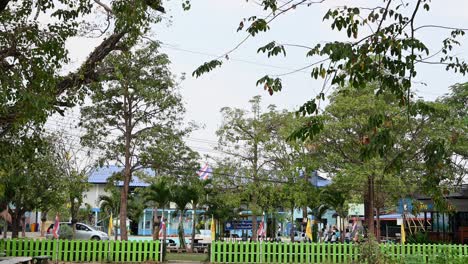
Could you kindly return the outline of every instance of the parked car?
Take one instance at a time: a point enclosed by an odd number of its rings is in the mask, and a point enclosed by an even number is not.
[[[303,232],[299,232],[295,231],[294,236],[294,242],[303,242],[305,240],[306,236],[307,235]]]
[[[175,241],[175,240],[168,238],[166,240],[166,245],[169,247],[176,247],[177,245]],[[159,240],[162,241],[162,239]]]
[[[107,234],[101,231],[99,231],[83,223],[76,223],[76,232],[75,237],[76,239],[89,240],[109,240],[109,238]],[[50,238],[49,239],[53,238],[52,229],[53,231],[54,224],[51,224],[47,230],[46,238]],[[69,222],[60,222],[60,226],[65,225],[72,227],[72,224]]]

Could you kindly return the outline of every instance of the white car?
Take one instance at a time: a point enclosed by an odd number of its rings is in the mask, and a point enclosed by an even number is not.
[[[101,231],[96,230],[93,228],[83,223],[76,223],[76,232],[75,237],[76,239],[89,240],[109,240],[109,238],[107,234]],[[53,238],[52,229],[53,231],[54,224],[51,224],[47,230],[46,238],[50,238],[49,239]],[[60,225],[67,225],[71,227],[73,226],[70,222],[60,222]]]
[[[294,236],[294,242],[303,242],[305,240],[306,236],[305,232],[299,232],[295,231]]]

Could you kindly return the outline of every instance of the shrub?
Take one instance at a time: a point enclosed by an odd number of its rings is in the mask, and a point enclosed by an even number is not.
[[[59,239],[71,240],[73,237],[73,231],[72,227],[71,227],[67,225],[62,225],[60,226],[59,235]]]
[[[359,253],[358,263],[377,264],[384,264],[395,263],[383,253],[381,252],[381,248],[379,243],[377,242],[373,236],[369,236],[368,240],[359,244],[358,246],[360,254]]]

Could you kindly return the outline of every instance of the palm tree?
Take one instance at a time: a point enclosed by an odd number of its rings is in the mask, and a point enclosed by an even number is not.
[[[150,185],[145,191],[143,195],[145,202],[153,205],[153,240],[159,240],[160,224],[160,220],[157,213],[158,207],[163,209],[169,203],[170,199],[170,185],[167,178],[160,177],[157,182]],[[165,242],[165,236],[164,239]]]
[[[341,223],[342,229],[344,226],[344,220],[347,216],[348,212],[348,207],[346,201],[346,194],[337,189],[333,186],[329,185],[323,191],[321,195],[322,198],[325,203],[326,204],[331,208],[335,210],[338,215],[341,219]],[[340,231],[342,243],[344,240],[344,230],[340,230],[342,231],[341,233]]]
[[[314,221],[312,229],[313,239],[314,242],[318,242],[318,237],[319,239],[318,232],[318,223],[322,221],[321,220],[324,215],[329,208],[329,206],[324,204],[318,205],[314,205],[316,204],[309,206],[310,209],[311,207],[311,215],[314,216],[315,221]]]
[[[187,206],[191,201],[195,200],[198,195],[196,189],[188,185],[177,185],[172,188],[171,193],[171,201],[175,203],[178,211],[180,215],[180,219],[178,227],[178,232],[180,244],[180,248],[186,248],[184,236],[183,220],[183,216],[187,208]]]
[[[111,188],[109,192],[109,195],[100,195],[98,198],[100,205],[100,207],[102,211],[108,213],[106,214],[110,216],[111,214],[115,216],[119,215],[120,207],[120,191],[116,188]],[[118,238],[118,226],[114,225],[115,230],[114,228],[115,240],[119,239]]]

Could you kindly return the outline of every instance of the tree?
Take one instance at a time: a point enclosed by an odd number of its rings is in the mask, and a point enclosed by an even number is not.
[[[121,193],[120,218],[120,230],[123,241],[127,239],[125,220],[127,216],[127,201],[129,189],[129,184],[132,178],[132,174],[146,167],[154,169],[157,173],[169,169],[182,160],[183,156],[192,155],[191,151],[187,148],[182,139],[190,130],[180,128],[185,110],[182,104],[178,88],[168,67],[169,61],[166,55],[158,53],[158,47],[156,43],[149,43],[139,50],[110,55],[99,68],[113,68],[119,79],[104,81],[93,89],[92,105],[83,107],[81,125],[88,131],[81,141],[87,146],[95,147],[103,151],[101,162],[108,161],[116,161],[124,167],[120,177],[124,184]]]
[[[101,211],[106,212],[109,217],[112,215],[117,216],[120,210],[120,203],[121,201],[120,196],[120,192],[116,187],[112,187],[107,189],[107,192],[110,194],[104,195],[100,195],[98,198],[100,205]],[[118,227],[116,224],[114,227],[114,232],[115,240],[119,239],[118,238]]]
[[[262,114],[260,107],[260,96],[256,96],[250,100],[251,108],[250,112],[245,110],[226,107],[221,110],[223,117],[223,123],[217,132],[218,138],[218,150],[223,152],[232,160],[228,163],[236,164],[238,169],[235,174],[240,174],[240,178],[236,180],[243,186],[248,198],[249,207],[252,212],[252,240],[257,241],[257,216],[261,214],[260,197],[258,192],[268,175],[265,171],[266,166],[270,161],[266,155],[268,150],[269,132],[269,124]]]
[[[179,218],[178,233],[180,244],[180,248],[186,248],[185,238],[184,236],[183,217],[186,211],[188,204],[192,202],[196,198],[197,194],[196,189],[186,184],[176,185],[172,186],[171,191],[171,201],[175,203],[179,214]],[[192,243],[193,246],[193,240]]]
[[[83,205],[84,193],[89,189],[88,176],[91,169],[90,162],[79,154],[79,150],[74,146],[70,145],[71,139],[63,133],[60,133],[52,137],[55,147],[56,156],[61,170],[64,175],[64,191],[70,210],[70,214],[73,232],[73,238],[75,238],[76,232],[76,224],[78,221],[78,216],[80,208]],[[44,208],[46,216],[49,209],[46,204]],[[45,225],[45,220],[43,222]]]
[[[170,193],[170,184],[168,179],[164,177],[160,177],[156,182],[152,184],[145,190],[143,195],[146,203],[151,205],[153,208],[153,240],[159,240],[160,226],[160,220],[157,212],[159,208],[164,209],[168,204],[171,198]]]
[[[363,88],[370,83],[379,83],[377,95],[385,92],[394,94],[403,106],[409,111],[412,82],[418,71],[417,66],[423,64],[439,65],[456,73],[467,74],[468,64],[459,56],[455,55],[454,47],[460,45],[459,38],[465,34],[466,29],[435,24],[424,25],[414,24],[423,12],[430,12],[430,0],[417,0],[410,3],[388,0],[382,0],[382,5],[377,4],[367,7],[339,5],[328,10],[324,15],[323,20],[330,23],[331,29],[345,33],[346,39],[313,45],[298,43],[287,44],[280,41],[272,41],[259,48],[257,53],[264,53],[269,57],[287,54],[287,49],[295,48],[304,49],[307,57],[317,58],[315,62],[287,73],[274,76],[265,75],[256,82],[270,94],[281,91],[283,86],[280,76],[291,74],[303,70],[309,70],[313,79],[324,79],[323,88],[317,95],[306,102],[299,109],[297,113],[309,117],[293,135],[294,138],[310,138],[318,134],[323,125],[321,119],[315,116],[319,111],[318,102],[325,99],[325,88],[329,85],[343,86],[347,84],[358,89]],[[258,36],[263,32],[271,30],[272,22],[299,8],[305,8],[318,5],[326,1],[295,0],[284,2],[276,0],[269,0],[258,3],[267,16],[252,16],[241,21],[237,31],[244,31],[248,34],[238,45],[221,56],[198,67],[192,74],[197,77],[222,65],[223,60],[228,60],[230,54],[239,48],[250,38]],[[424,37],[421,33],[431,29],[448,32],[445,39],[434,47],[430,47],[423,41]]]
[[[1,201],[2,205],[11,204],[10,211],[12,218],[12,237],[17,239],[20,228],[20,222],[25,212],[46,206],[58,208],[64,202],[63,183],[63,177],[60,166],[57,162],[53,146],[49,139],[41,137],[33,131],[24,131],[13,135],[9,134],[9,136],[0,141],[0,158],[2,161],[0,165],[0,171],[4,172],[2,179],[2,183],[5,187],[5,193]]]
[[[341,219],[341,225],[344,229],[344,221],[348,214],[347,199],[347,193],[344,191],[339,189],[332,185],[328,185],[321,193],[321,199],[325,204],[336,212]],[[344,230],[342,230],[341,235],[341,241],[344,242]]]
[[[56,112],[63,113],[64,109],[83,101],[87,86],[103,78],[115,78],[113,68],[96,68],[108,55],[117,50],[128,50],[135,44],[138,37],[148,32],[152,24],[160,20],[160,14],[165,11],[160,0],[139,0],[130,2],[123,0],[111,1],[110,5],[98,0],[59,0],[52,4],[47,1],[35,1],[29,0],[21,1],[1,0],[0,5],[0,21],[3,26],[0,33],[0,138],[12,129],[21,127],[31,122],[43,124],[49,115]],[[100,37],[102,40],[100,44],[90,50],[86,60],[74,71],[63,73],[63,65],[70,63],[69,50],[65,45],[70,39],[84,35],[90,37]],[[92,16],[88,15],[95,10],[104,12],[97,12]],[[107,21],[101,23],[95,21]]]
[[[360,195],[365,205],[365,216],[370,233],[374,234],[374,211],[384,205],[375,206],[376,183],[387,187],[376,189],[383,190],[389,204],[405,195],[419,191],[435,198],[440,196],[448,180],[454,176],[451,158],[454,153],[450,142],[444,139],[448,138],[447,128],[434,130],[447,116],[447,112],[441,104],[415,100],[409,110],[413,113],[409,117],[399,106],[399,99],[389,92],[376,97],[373,92],[379,88],[369,84],[366,88],[357,89],[350,87],[342,88],[331,97],[330,104],[325,110],[323,117],[324,128],[319,137],[321,143],[319,150],[323,169],[344,179],[341,185]],[[439,145],[446,146],[439,149]]]

